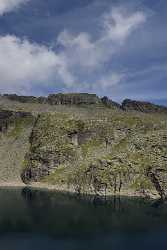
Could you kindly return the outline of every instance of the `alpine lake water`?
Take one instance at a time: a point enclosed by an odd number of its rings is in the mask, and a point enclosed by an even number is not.
[[[0,250],[93,250],[101,250],[110,249],[119,250],[126,249],[130,250],[161,249],[167,249],[167,204],[157,201],[148,200],[140,198],[112,197],[107,200],[90,197],[79,197],[75,195],[65,194],[52,191],[24,188],[0,188]]]

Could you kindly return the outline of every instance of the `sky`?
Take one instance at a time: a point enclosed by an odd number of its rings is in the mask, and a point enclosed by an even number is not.
[[[167,105],[167,0],[0,0],[0,93],[15,93],[21,95],[26,95],[45,96],[51,93],[68,92],[84,92],[95,93],[100,96],[107,96],[116,101],[120,102],[126,98],[138,100],[143,100]]]

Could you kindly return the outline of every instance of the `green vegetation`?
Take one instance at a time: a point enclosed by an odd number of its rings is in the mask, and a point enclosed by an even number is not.
[[[11,128],[10,127],[7,133],[7,136],[10,137],[16,138],[22,133],[24,129],[32,126],[34,119],[33,117],[29,117],[25,118],[19,118],[15,119]]]

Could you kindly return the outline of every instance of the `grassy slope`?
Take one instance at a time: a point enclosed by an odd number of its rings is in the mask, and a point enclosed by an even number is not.
[[[29,149],[29,138],[32,128],[33,124],[33,120],[31,118],[28,118],[24,119],[17,119],[12,127],[9,128],[7,132],[3,133],[0,134],[0,183],[9,182],[7,183],[21,182],[21,180],[20,176],[22,171],[24,159],[25,155]]]

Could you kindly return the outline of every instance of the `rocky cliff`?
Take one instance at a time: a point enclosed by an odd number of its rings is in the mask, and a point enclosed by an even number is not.
[[[85,104],[89,105],[92,104],[96,104],[100,102],[100,99],[94,94],[80,93],[82,94],[76,93],[72,94],[53,94],[48,96],[47,102],[52,105],[76,105]]]
[[[12,101],[17,101],[23,103],[38,103],[42,104],[46,103],[52,105],[73,105],[88,104],[86,105],[92,104],[96,104],[102,101],[94,94],[82,93],[76,93],[64,94],[60,93],[58,94],[52,94],[47,97],[43,97],[25,96],[19,96],[15,94],[6,94],[3,96]]]
[[[89,117],[84,110],[79,110],[74,114],[56,113],[40,114],[35,125],[30,138],[30,150],[26,157],[26,167],[22,174],[22,178],[25,183],[38,182],[49,183],[55,185],[66,185],[73,188],[76,192],[102,194],[109,192],[117,194],[128,191],[137,192],[143,195],[157,194],[162,198],[166,197],[167,191],[166,183],[167,177],[167,117],[162,116],[128,113],[122,111],[112,110],[104,108],[102,109],[94,108]]]
[[[167,121],[166,108],[154,105],[150,107],[151,104],[144,104],[140,102],[124,101],[122,106],[110,100],[106,97],[101,99],[94,95],[80,94],[52,95],[42,101],[26,102],[12,100],[5,96],[0,103],[0,105],[6,106],[7,110],[1,110],[0,117],[1,142],[0,147],[0,181],[19,180],[27,184],[38,182],[43,183],[47,185],[62,186],[66,189],[74,190],[79,193],[109,194],[138,194],[146,196],[158,196],[164,199],[167,195]],[[146,112],[148,107],[149,112]]]

